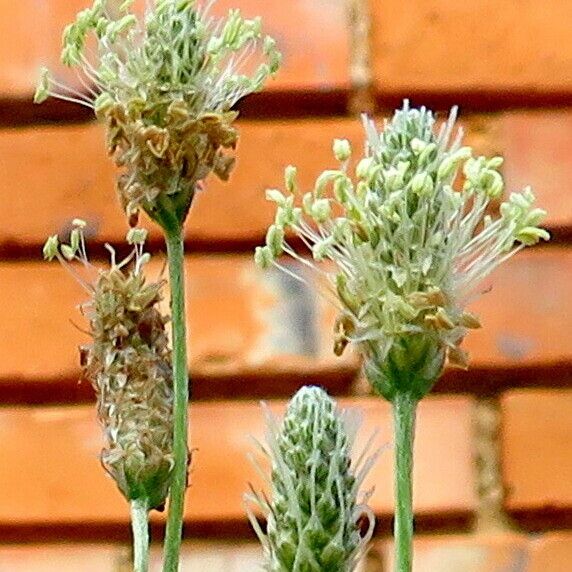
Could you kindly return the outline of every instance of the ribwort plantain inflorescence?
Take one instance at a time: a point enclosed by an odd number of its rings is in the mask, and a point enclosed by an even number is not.
[[[131,229],[128,235],[128,242],[133,245],[133,252],[121,262],[116,262],[113,250],[110,268],[97,269],[88,262],[83,231],[84,222],[76,219],[68,244],[60,243],[57,236],[49,237],[43,252],[47,259],[58,258],[80,281],[90,295],[90,300],[81,306],[82,313],[88,318],[92,343],[81,347],[80,351],[84,377],[91,382],[96,392],[98,416],[104,431],[106,443],[101,455],[101,462],[128,501],[139,501],[148,509],[162,509],[171,483],[171,472],[173,464],[173,398],[171,352],[165,327],[169,319],[158,308],[164,281],[147,281],[143,273],[143,268],[150,256],[143,251],[146,232],[142,229]],[[85,272],[95,276],[94,282],[88,282],[75,269],[72,261],[80,262]]]
[[[95,0],[92,7],[82,11],[64,31],[62,60],[65,65],[75,69],[83,89],[79,91],[60,83],[44,69],[34,100],[39,104],[50,96],[79,103],[94,109],[96,115],[106,123],[108,150],[123,171],[118,182],[120,199],[129,219],[136,225],[138,210],[143,209],[163,226],[184,221],[199,183],[211,172],[223,180],[228,178],[235,160],[224,151],[234,149],[239,136],[232,123],[238,114],[231,109],[239,99],[262,88],[266,79],[277,71],[281,58],[273,39],[263,34],[260,19],[244,19],[239,10],[230,10],[226,19],[218,19],[211,15],[212,0],[159,0],[147,3],[143,17],[133,8],[134,0],[127,0],[120,5],[108,0]]]
[[[465,368],[469,358],[460,345],[468,330],[480,327],[479,319],[465,308],[478,292],[482,279],[525,246],[550,238],[547,232],[538,226],[546,212],[533,206],[534,196],[529,187],[521,193],[512,193],[496,214],[495,205],[505,191],[500,158],[475,157],[470,147],[461,146],[462,131],[453,136],[456,109],[438,130],[432,113],[425,108],[411,109],[407,102],[379,132],[372,120],[364,117],[365,153],[352,174],[350,170],[351,149],[347,140],[334,141],[334,153],[341,167],[322,172],[312,191],[302,194],[298,189],[295,167],[286,168],[286,193],[268,189],[267,199],[277,204],[275,222],[268,230],[265,246],[257,248],[255,258],[259,266],[280,265],[278,258],[285,253],[326,275],[329,284],[328,293],[341,312],[336,325],[335,353],[340,354],[349,342],[355,343],[364,357],[366,374],[376,391],[391,400],[397,391],[408,391],[418,400],[430,390],[446,362]],[[287,240],[287,231],[297,235],[310,250],[313,260],[300,256]],[[334,265],[322,267],[324,260]]]
[[[271,476],[267,481],[271,494],[270,500],[255,491],[245,497],[250,504],[261,509],[267,520],[267,530],[263,531],[249,505],[248,512],[249,518],[263,545],[266,570],[273,572],[352,572],[364,553],[372,533],[375,519],[372,512],[366,504],[368,493],[361,500],[359,492],[366,474],[377,457],[378,452],[368,456],[367,447],[354,466],[351,458],[352,446],[360,421],[348,411],[341,412],[325,391],[317,387],[302,387],[289,403],[284,419],[280,425],[266,407],[267,447],[262,447],[271,464]],[[363,517],[368,523],[362,537],[360,524]]]

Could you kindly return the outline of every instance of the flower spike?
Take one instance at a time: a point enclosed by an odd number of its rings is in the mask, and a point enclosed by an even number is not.
[[[425,108],[411,109],[407,101],[379,131],[374,122],[365,116],[366,152],[352,175],[348,163],[351,151],[347,140],[334,141],[334,154],[341,167],[322,172],[310,193],[298,193],[293,167],[287,170],[288,199],[278,191],[268,192],[267,198],[278,204],[275,221],[267,235],[266,245],[258,248],[254,259],[263,269],[273,264],[283,252],[316,269],[323,260],[334,264],[327,269],[330,295],[336,302],[341,315],[336,332],[336,354],[350,342],[356,343],[365,358],[365,371],[376,390],[390,400],[398,389],[411,390],[418,399],[428,392],[439,375],[447,357],[451,364],[467,368],[467,355],[459,346],[470,328],[479,327],[478,319],[465,310],[487,275],[522,248],[550,238],[547,231],[538,227],[546,212],[534,206],[534,196],[530,188],[513,194],[501,205],[497,216],[491,215],[495,201],[503,194],[505,183],[499,170],[503,158],[474,157],[471,148],[461,146],[462,132],[454,136],[456,108],[438,131],[432,113]],[[287,241],[290,234],[296,234],[310,249],[314,262],[301,257]],[[399,380],[396,372],[409,372]]]
[[[281,58],[273,39],[263,34],[260,19],[247,19],[237,10],[231,10],[226,19],[216,19],[209,13],[213,2],[205,0],[159,0],[148,2],[144,17],[131,12],[132,1],[123,2],[118,11],[110,0],[96,0],[91,8],[82,11],[64,31],[62,58],[64,64],[76,70],[81,90],[62,85],[44,69],[35,96],[35,103],[41,103],[51,96],[90,107],[107,125],[107,146],[123,173],[118,182],[120,199],[130,222],[135,226],[138,212],[142,208],[163,227],[184,222],[199,183],[212,172],[222,180],[227,180],[235,160],[225,152],[234,150],[239,135],[233,125],[237,113],[231,109],[244,96],[261,90],[266,80],[277,72]],[[95,55],[88,48],[88,40],[97,42]]]

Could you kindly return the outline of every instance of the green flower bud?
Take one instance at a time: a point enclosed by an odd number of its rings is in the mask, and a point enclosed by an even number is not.
[[[254,258],[255,263],[260,269],[265,270],[271,266],[274,259],[272,252],[268,246],[260,247],[256,247]]]
[[[427,148],[428,144],[428,143],[418,138],[413,138],[411,141],[410,146],[413,152],[417,155],[419,154]]]
[[[73,260],[76,254],[77,250],[77,248],[74,249],[72,246],[66,244],[62,244],[60,248],[63,255],[65,259],[69,261]]]
[[[423,168],[433,161],[434,161],[437,155],[437,145],[434,143],[428,143],[425,147],[421,152],[418,158],[418,165]]]
[[[331,214],[331,210],[330,201],[327,199],[317,199],[313,204],[311,210],[311,216],[317,223],[321,224],[326,222],[330,218]]]
[[[509,203],[513,206],[524,211],[529,209],[534,198],[533,196],[531,201],[531,196],[524,191],[521,193],[511,193],[509,199]]]
[[[282,56],[281,52],[277,50],[274,50],[268,54],[267,54],[270,62],[268,68],[270,75],[273,76],[278,72],[280,67],[282,63]]]
[[[46,241],[43,248],[43,255],[44,259],[50,261],[57,256],[58,252],[59,242],[58,235],[51,235]]]
[[[348,160],[351,156],[351,147],[350,142],[346,139],[335,139],[333,145],[333,150],[335,158],[340,162],[344,162]]]
[[[488,160],[486,164],[487,168],[495,170],[499,169],[503,164],[504,162],[504,158],[499,156],[496,156]]]
[[[531,226],[528,226],[517,232],[516,237],[515,235],[516,240],[527,246],[530,246],[536,244],[541,240],[545,240],[546,241],[550,240],[550,234],[544,229],[539,228]]]
[[[414,193],[418,195],[425,196],[429,196],[432,192],[434,188],[433,178],[427,173],[422,172],[416,174],[413,178],[411,182],[411,188]]]
[[[302,209],[298,207],[294,207],[291,212],[291,217],[290,222],[289,224],[293,225],[297,225],[300,223],[302,216]]]
[[[313,205],[315,200],[313,194],[311,193],[305,193],[302,199],[303,210],[307,215],[312,216],[313,210]]]
[[[360,179],[366,179],[374,163],[374,159],[372,157],[368,157],[363,159],[357,164],[356,171],[356,176]]]
[[[285,187],[288,192],[293,194],[297,192],[298,185],[297,184],[297,167],[290,165],[285,168]]]
[[[499,197],[503,194],[504,188],[504,181],[501,174],[499,172],[492,170],[487,171],[490,175],[490,179],[487,186],[487,193],[489,197],[494,199]]]
[[[333,237],[327,237],[313,245],[312,250],[312,254],[313,258],[317,261],[321,261],[325,259],[330,249],[334,243]]]
[[[334,188],[333,186],[334,193],[334,198],[342,204],[346,204],[349,200],[349,192],[352,187],[351,181],[345,176],[339,176],[334,182]]]
[[[79,229],[75,228],[71,231],[70,236],[70,246],[74,253],[78,251],[80,243],[81,234]]]
[[[133,245],[140,245],[144,244],[147,239],[148,233],[147,229],[139,228],[131,228],[128,232],[126,237],[128,244]]]
[[[266,236],[266,244],[270,250],[274,258],[278,257],[283,253],[284,230],[283,228],[277,225],[271,225],[268,230]]]
[[[377,454],[368,457],[362,465],[352,466],[351,455],[352,438],[348,436],[347,424],[351,419],[346,412],[340,412],[335,403],[322,389],[315,387],[302,387],[290,402],[280,427],[270,413],[266,410],[268,429],[268,454],[272,463],[270,501],[257,493],[247,495],[246,500],[260,507],[267,519],[267,531],[263,532],[252,511],[248,508],[248,516],[263,545],[266,569],[273,572],[311,571],[320,572],[354,572],[365,550],[373,529],[374,519],[370,509],[359,502],[359,488],[367,471],[373,463]],[[360,535],[360,513],[367,517],[369,527],[364,536]],[[352,433],[358,428],[353,426]]]
[[[528,213],[525,218],[525,222],[527,226],[536,226],[546,217],[547,213],[544,209],[539,208],[535,208]]]
[[[445,158],[438,168],[437,177],[437,181],[444,181],[449,179],[457,169],[460,163],[470,158],[472,151],[469,147],[463,147],[446,158]]]
[[[48,99],[50,95],[50,71],[46,68],[41,68],[41,75],[39,83],[38,83],[34,97],[34,103],[38,104],[42,103]]]
[[[110,110],[115,103],[115,101],[111,95],[107,92],[103,92],[97,97],[94,103],[94,111],[97,117],[104,117]]]
[[[437,174],[437,180],[441,181],[449,179],[454,172],[457,167],[457,163],[453,157],[447,157],[439,166]]]
[[[275,189],[268,189],[265,194],[266,200],[274,202],[280,206],[284,206],[286,198],[284,196],[279,190]]]
[[[321,198],[324,193],[326,186],[333,181],[337,180],[339,177],[343,177],[344,175],[341,171],[337,170],[326,170],[317,178],[314,189],[314,193],[317,198]]]

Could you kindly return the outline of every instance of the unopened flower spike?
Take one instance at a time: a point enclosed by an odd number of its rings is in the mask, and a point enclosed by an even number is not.
[[[352,446],[361,420],[351,412],[339,410],[334,400],[319,387],[302,387],[289,403],[284,419],[280,424],[265,406],[268,446],[262,447],[271,464],[271,477],[266,479],[270,490],[270,498],[253,491],[246,496],[248,516],[263,546],[266,570],[273,572],[299,572],[306,571],[353,572],[365,552],[372,534],[375,520],[372,512],[366,503],[370,493],[360,494],[360,488],[367,473],[377,458],[379,451],[370,453],[372,438],[357,460],[352,461]],[[253,511],[256,506],[261,510],[267,521],[266,533],[263,531]],[[262,467],[258,466],[259,471],[264,475]]]
[[[141,269],[150,256],[143,251],[147,231],[136,227],[128,232],[127,240],[133,247],[132,253],[119,263],[115,258],[115,252],[111,247],[111,266],[106,269],[96,268],[88,262],[84,234],[85,223],[77,218],[73,223],[69,241],[61,243],[56,235],[49,237],[44,248],[44,256],[48,259],[56,258],[75,275],[90,295],[90,300],[81,306],[82,312],[89,321],[92,343],[79,348],[84,377],[91,382],[96,392],[98,416],[104,431],[106,443],[101,456],[102,463],[128,501],[141,503],[147,511],[155,508],[162,509],[171,482],[173,425],[172,412],[173,399],[171,357],[166,326],[169,318],[159,311],[163,281],[148,282]],[[82,264],[77,271],[72,261]]]
[[[258,248],[254,257],[260,266],[280,265],[277,259],[283,252],[318,270],[320,261],[329,261],[335,266],[319,270],[327,274],[330,293],[341,313],[336,328],[337,354],[349,343],[355,343],[365,359],[365,371],[375,389],[389,400],[399,388],[408,387],[418,399],[428,392],[438,377],[447,358],[451,364],[467,368],[468,357],[460,345],[468,330],[480,326],[478,319],[466,307],[479,291],[483,278],[525,246],[549,239],[547,231],[539,227],[546,212],[534,206],[534,196],[530,188],[511,194],[496,216],[490,214],[505,187],[500,169],[502,158],[475,157],[470,147],[461,146],[462,132],[454,133],[456,109],[438,130],[432,113],[425,108],[411,109],[407,102],[380,131],[372,120],[364,117],[366,151],[353,173],[348,162],[351,151],[347,140],[334,141],[334,154],[341,167],[327,170],[318,177],[313,190],[303,193],[294,184],[295,173],[290,166],[287,176],[288,197],[275,190],[266,197],[277,204],[276,219],[267,236],[267,245]],[[286,239],[290,233],[298,236],[310,247],[313,263],[295,251]]]
[[[131,13],[132,1],[123,2],[118,9],[113,1],[95,0],[91,8],[81,11],[64,32],[62,58],[64,64],[76,70],[80,87],[76,89],[59,83],[46,69],[42,71],[35,99],[39,104],[51,96],[90,107],[106,123],[108,150],[123,171],[118,181],[120,199],[130,221],[136,225],[138,210],[143,209],[161,225],[171,227],[184,221],[199,183],[211,172],[223,180],[228,178],[235,160],[224,152],[235,148],[239,136],[232,123],[237,115],[232,109],[239,99],[262,88],[267,78],[278,71],[281,57],[274,40],[263,34],[260,19],[245,19],[238,10],[231,10],[225,20],[216,19],[209,13],[213,2],[205,0],[157,0],[148,3],[143,17]],[[86,46],[93,41],[96,45],[95,54]]]

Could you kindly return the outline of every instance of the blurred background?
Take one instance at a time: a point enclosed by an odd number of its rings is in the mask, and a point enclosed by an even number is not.
[[[379,425],[381,443],[391,443],[390,408],[369,396],[354,355],[336,358],[331,351],[334,311],[317,297],[311,282],[302,286],[283,275],[255,271],[251,249],[262,242],[273,208],[264,199],[265,188],[281,186],[283,168],[297,164],[302,184],[309,186],[321,171],[332,166],[331,139],[346,136],[360,151],[362,140],[359,111],[386,117],[405,97],[444,114],[458,103],[468,142],[479,153],[504,155],[507,192],[531,184],[548,217],[552,243],[520,253],[493,276],[493,289],[473,305],[485,326],[465,340],[473,361],[469,372],[447,372],[420,409],[416,450],[417,572],[566,572],[572,561],[572,203],[572,2],[564,0],[543,3],[531,0],[292,0],[287,3],[264,0],[219,0],[217,10],[240,6],[248,16],[260,15],[284,54],[284,68],[266,90],[240,104],[238,164],[229,184],[210,181],[197,198],[187,226],[190,351],[195,400],[192,411],[193,464],[186,517],[184,570],[248,572],[260,564],[259,548],[243,514],[242,493],[259,480],[245,457],[253,447],[249,435],[263,437],[260,398],[275,400],[278,409],[301,384],[321,384],[346,405],[364,409],[366,434]],[[54,100],[38,107],[31,104],[39,67],[48,63],[62,79],[70,77],[58,64],[61,30],[89,0],[0,0],[0,405],[0,571],[129,571],[128,507],[99,465],[100,434],[89,384],[78,384],[78,344],[86,340],[76,306],[84,299],[82,289],[58,265],[41,262],[41,246],[48,234],[65,233],[73,216],[86,219],[93,258],[104,257],[103,243],[120,244],[127,228],[114,192],[114,170],[104,151],[104,132],[83,109]],[[371,503],[378,517],[375,541],[363,571],[389,571],[392,503],[391,450],[385,451],[367,482],[377,486]],[[152,250],[164,259],[159,233],[150,225]],[[160,535],[162,518],[156,518],[153,532]]]

